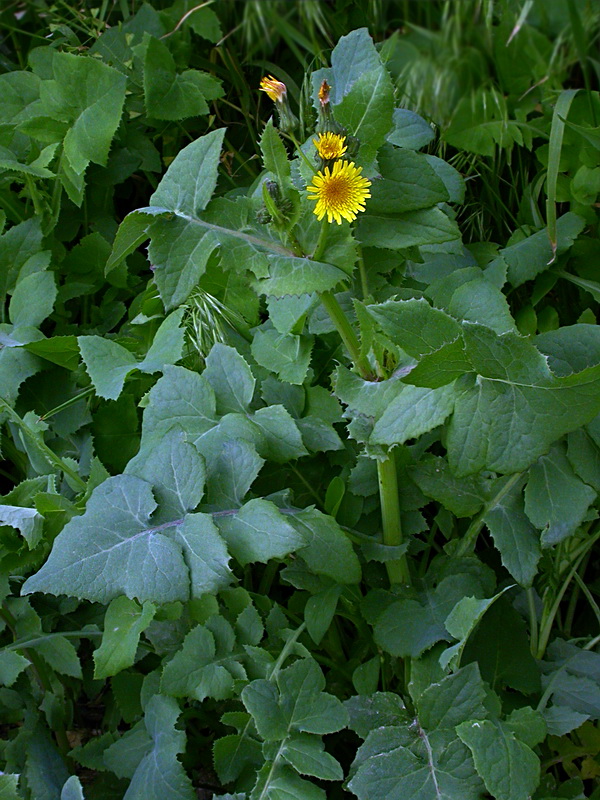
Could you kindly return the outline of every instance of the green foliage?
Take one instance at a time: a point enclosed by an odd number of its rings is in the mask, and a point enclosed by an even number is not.
[[[242,800],[322,800],[326,797],[519,800],[598,797],[600,703],[597,558],[600,449],[600,338],[598,334],[598,76],[593,50],[600,14],[583,1],[533,2],[329,3],[104,3],[91,10],[42,2],[0,12],[5,37],[0,52],[0,421],[0,796],[22,800],[145,799],[208,796]],[[345,136],[345,159],[361,169],[370,195],[352,223],[319,221],[306,187],[333,161],[317,156],[313,139],[324,130]],[[276,105],[259,89],[259,67],[288,86]]]

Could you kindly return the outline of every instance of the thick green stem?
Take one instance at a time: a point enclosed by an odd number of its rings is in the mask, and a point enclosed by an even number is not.
[[[362,377],[366,380],[372,380],[373,376],[371,367],[367,358],[361,354],[359,341],[343,310],[336,299],[332,292],[328,291],[319,294],[320,299],[333,322],[349,353],[351,358]]]
[[[394,456],[390,453],[385,461],[377,461],[379,490],[381,507],[384,544],[390,546],[400,546],[403,542],[398,491],[396,467]],[[410,578],[406,556],[385,563],[389,578],[391,584],[410,584]]]

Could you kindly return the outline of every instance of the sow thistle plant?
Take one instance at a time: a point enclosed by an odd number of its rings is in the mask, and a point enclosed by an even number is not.
[[[561,736],[600,716],[598,702],[582,707],[581,697],[598,690],[597,639],[575,640],[575,628],[558,616],[561,600],[598,537],[594,464],[600,459],[600,355],[592,326],[576,325],[529,338],[519,335],[503,287],[516,288],[547,271],[552,249],[544,230],[499,252],[465,247],[454,217],[465,188],[456,169],[421,150],[434,135],[426,121],[396,105],[392,81],[366,29],[343,36],[332,53],[331,65],[310,76],[316,129],[298,142],[285,84],[268,75],[259,87],[274,102],[280,124],[267,121],[260,139],[264,171],[251,187],[223,194],[218,181],[225,130],[212,130],[178,152],[146,206],[127,215],[116,235],[105,273],[118,286],[135,251],[149,240],[148,259],[165,314],[144,354],[91,331],[76,340],[91,388],[105,402],[137,401],[144,408],[139,450],[120,474],[108,475],[100,463],[60,457],[45,444],[40,424],[2,400],[2,411],[64,482],[68,504],[44,492],[52,527],[37,551],[37,510],[15,517],[22,493],[5,498],[4,521],[19,520],[36,559],[7,618],[28,649],[37,623],[25,610],[44,592],[71,617],[71,603],[81,600],[86,626],[74,634],[98,642],[84,683],[89,696],[102,684],[109,730],[78,749],[59,744],[76,763],[108,774],[125,800],[156,800],[169,794],[192,800],[200,787],[232,800],[319,800],[352,794],[360,800],[482,800],[524,800],[559,796],[548,778],[538,791],[549,734]],[[60,793],[67,777],[62,757],[49,740],[39,703],[27,707],[27,725],[17,732],[4,758],[14,787],[21,771],[33,785],[39,773],[18,751],[34,740]],[[13,299],[3,334],[18,353],[26,287]],[[557,220],[559,253],[567,252],[583,228],[581,217],[570,211]],[[30,661],[11,652],[0,665],[9,689]],[[188,327],[203,359],[196,370],[181,365]],[[62,664],[73,651],[63,644],[47,661]],[[203,335],[205,321],[214,322],[213,343]],[[34,352],[49,346],[33,336]]]

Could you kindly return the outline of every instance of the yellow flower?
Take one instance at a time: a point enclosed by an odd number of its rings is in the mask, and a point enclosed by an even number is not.
[[[260,83],[260,90],[266,92],[270,99],[274,102],[282,102],[287,93],[286,85],[276,79],[271,75],[267,77],[263,77]]]
[[[331,132],[320,133],[318,139],[313,139],[316,148],[319,156],[326,161],[335,160],[340,158],[346,152],[347,148],[345,144],[345,137]]]
[[[312,185],[308,186],[309,199],[317,202],[313,212],[320,221],[326,215],[329,222],[335,221],[340,225],[343,218],[350,222],[356,219],[357,212],[365,210],[365,200],[371,197],[368,187],[372,184],[369,180],[360,175],[362,168],[357,168],[353,162],[341,161],[336,161],[331,170],[327,167],[314,176]]]

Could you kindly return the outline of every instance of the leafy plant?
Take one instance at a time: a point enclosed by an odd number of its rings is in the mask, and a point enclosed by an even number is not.
[[[365,27],[341,36],[327,65],[306,77],[309,109],[298,109],[281,76],[266,77],[262,85],[278,114],[264,126],[259,141],[263,170],[247,185],[228,170],[228,131],[203,120],[222,93],[219,76],[186,63],[192,36],[216,41],[219,17],[177,5],[160,12],[148,7],[101,33],[86,56],[50,47],[30,51],[30,68],[4,74],[6,112],[3,205],[9,223],[0,239],[4,273],[0,357],[5,491],[0,504],[2,791],[7,798],[252,798],[493,798],[509,800],[596,796],[599,702],[596,563],[600,398],[600,347],[592,306],[594,278],[575,267],[596,246],[594,177],[597,134],[587,115],[598,99],[590,89],[559,95],[550,123],[546,226],[519,231],[502,247],[462,239],[459,223],[465,182],[453,165],[426,151],[435,134],[423,117],[398,105],[392,39],[378,50]],[[531,312],[559,278],[584,290],[562,325],[531,323]],[[116,207],[129,211],[117,227]]]

